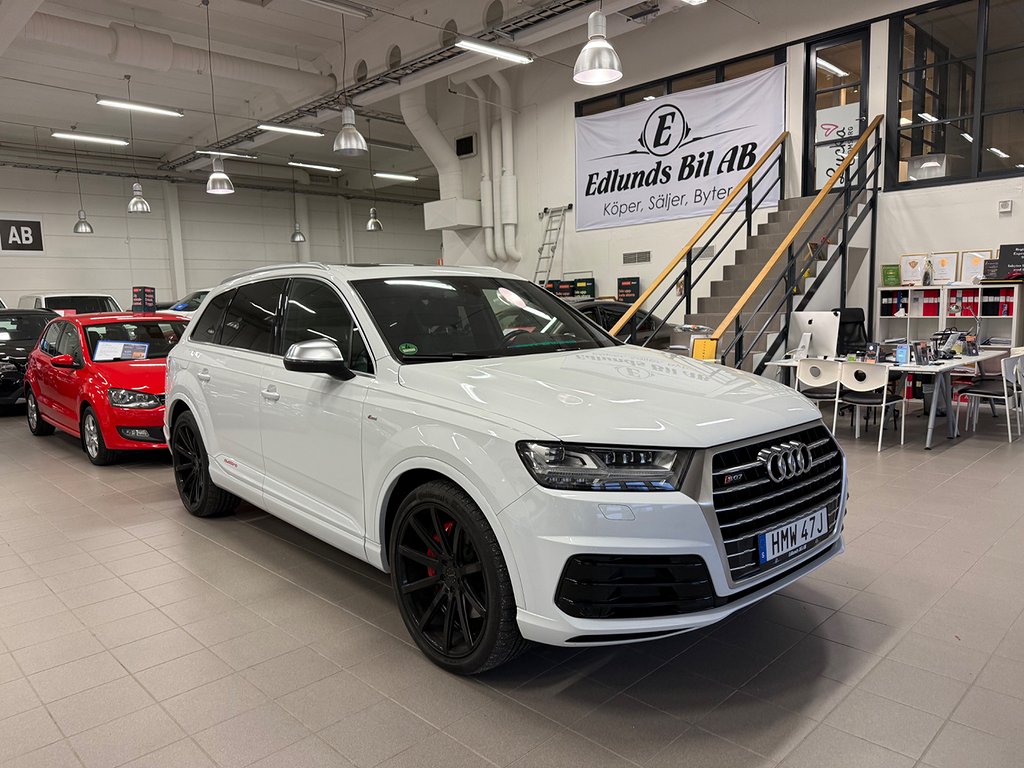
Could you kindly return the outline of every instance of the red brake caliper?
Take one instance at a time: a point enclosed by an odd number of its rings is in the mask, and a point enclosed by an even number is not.
[[[444,534],[450,534],[454,526],[453,521],[447,521],[443,526]],[[437,558],[438,554],[433,549],[428,547],[426,554],[428,557]],[[432,567],[427,567],[427,576],[432,577],[437,575],[436,569]],[[432,537],[435,542],[440,543],[440,536],[436,534]]]

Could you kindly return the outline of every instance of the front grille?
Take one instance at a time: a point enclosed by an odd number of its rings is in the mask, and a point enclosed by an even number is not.
[[[705,561],[697,555],[608,555],[586,554],[572,557],[567,562],[560,580],[555,602],[562,611],[573,617],[591,619],[611,619],[640,618],[676,615],[709,609],[715,606],[715,593]]]
[[[712,462],[713,502],[732,577],[735,582],[758,575],[775,567],[798,553],[793,552],[763,564],[759,562],[758,535],[823,507],[827,516],[827,530],[822,536],[806,545],[805,550],[833,533],[838,515],[843,482],[843,460],[838,446],[826,427],[820,424],[795,433],[724,451],[715,455]],[[790,480],[775,482],[769,477],[766,466],[757,458],[760,450],[791,441],[803,442],[811,450],[811,470]]]

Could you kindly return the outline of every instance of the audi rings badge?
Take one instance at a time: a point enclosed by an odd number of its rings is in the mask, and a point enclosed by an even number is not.
[[[807,445],[801,442],[793,441],[763,449],[759,452],[757,458],[765,466],[768,476],[773,482],[778,483],[793,479],[808,472],[812,467],[814,460]]]

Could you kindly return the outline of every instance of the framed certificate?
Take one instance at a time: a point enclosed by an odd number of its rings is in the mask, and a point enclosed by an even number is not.
[[[965,283],[973,283],[980,280],[983,276],[985,262],[993,258],[993,250],[970,250],[961,252],[959,281]]]
[[[901,280],[903,285],[922,285],[925,263],[928,258],[928,254],[905,254],[900,257],[900,268]]]
[[[940,285],[951,283],[956,281],[958,277],[959,252],[936,252],[931,255],[931,259],[933,271],[933,284]]]

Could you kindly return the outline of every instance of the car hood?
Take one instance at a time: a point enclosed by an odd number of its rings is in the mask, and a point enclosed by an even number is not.
[[[789,387],[742,371],[673,354],[626,345],[612,348],[492,359],[402,365],[399,382],[413,390],[525,424],[565,441],[660,447],[709,447],[803,424],[821,418],[816,407]]]
[[[164,393],[166,369],[166,360],[162,359],[92,363],[94,369],[110,388],[129,389],[159,395]]]

